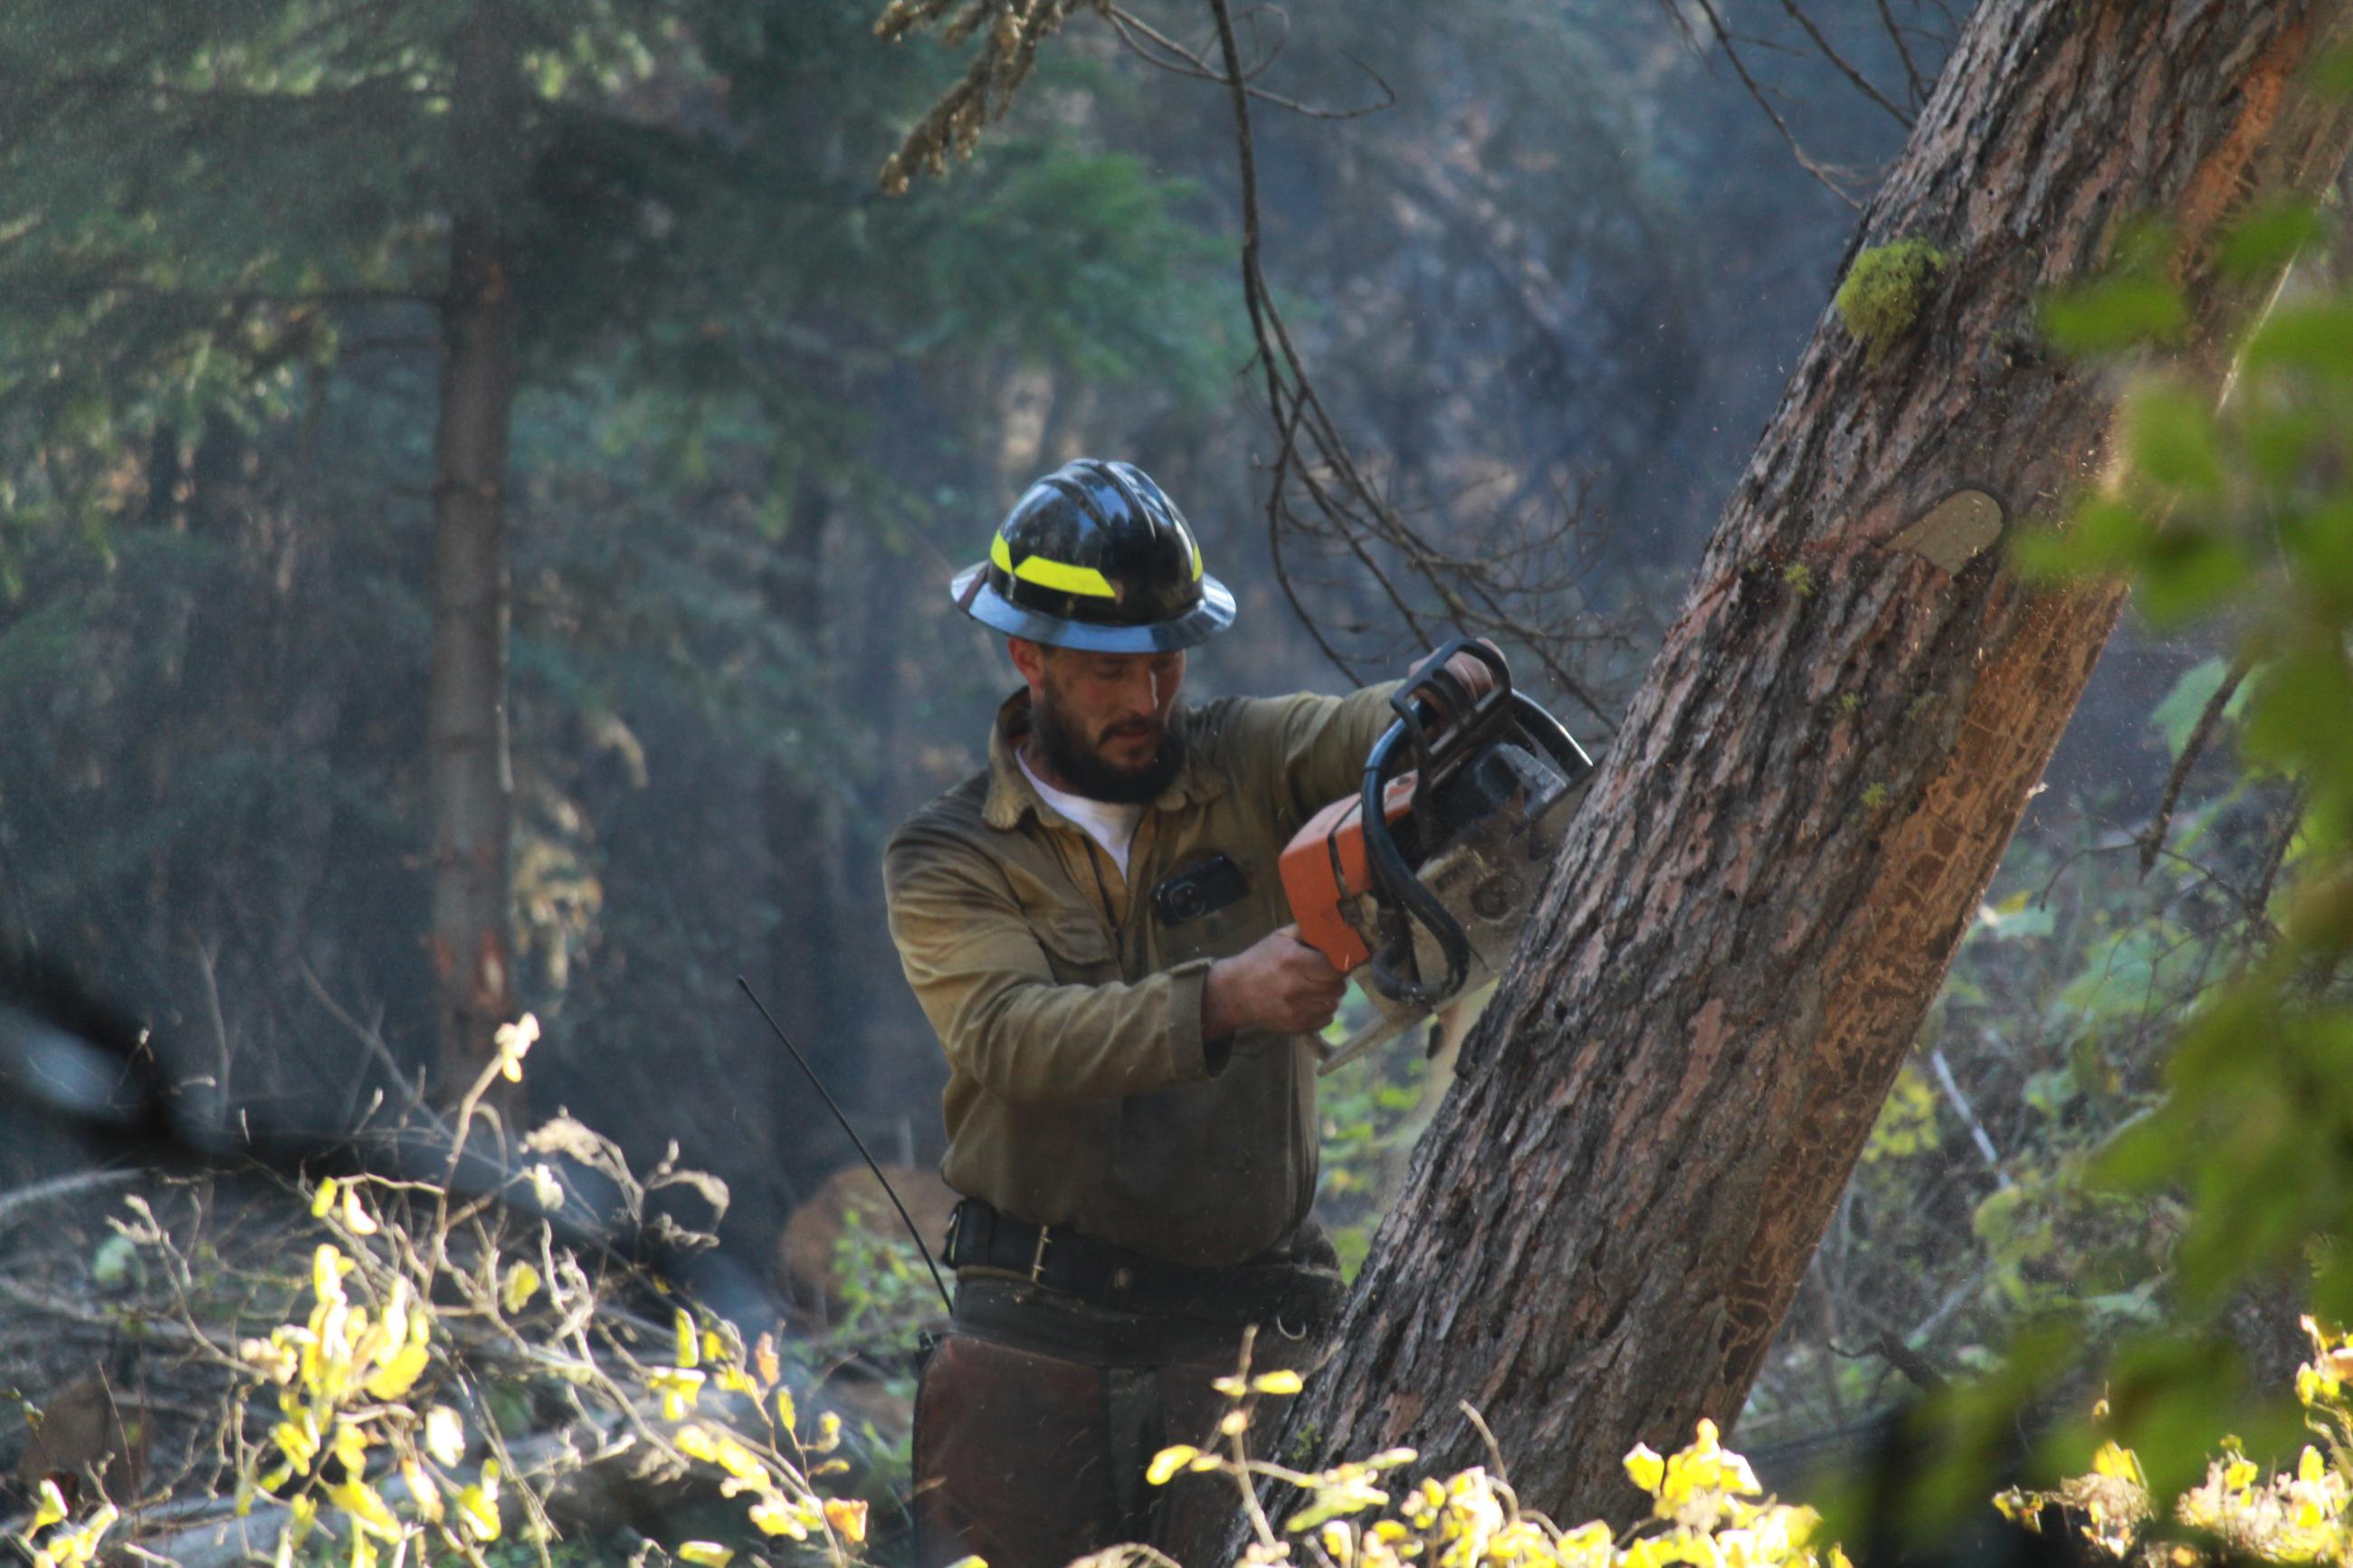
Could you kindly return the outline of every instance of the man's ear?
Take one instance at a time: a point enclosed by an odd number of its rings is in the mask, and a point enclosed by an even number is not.
[[[1008,637],[1007,645],[1008,655],[1018,672],[1034,692],[1043,686],[1046,650],[1043,646],[1029,639],[1018,637]]]

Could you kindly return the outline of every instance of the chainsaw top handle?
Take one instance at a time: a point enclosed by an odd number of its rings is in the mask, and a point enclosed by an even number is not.
[[[1497,733],[1507,730],[1548,756],[1572,788],[1592,772],[1593,763],[1559,721],[1529,697],[1514,691],[1502,654],[1482,641],[1456,638],[1430,657],[1390,698],[1398,717],[1370,749],[1363,774],[1359,815],[1367,868],[1381,906],[1382,940],[1370,957],[1375,982],[1393,998],[1433,1007],[1460,992],[1468,975],[1472,945],[1461,922],[1416,873],[1391,834],[1383,804],[1387,788],[1409,763],[1417,770],[1412,808],[1421,853],[1426,857],[1440,847],[1431,804],[1438,783]],[[1419,973],[1409,920],[1430,932],[1447,963],[1442,983],[1428,984]],[[1489,689],[1475,699],[1447,662],[1466,651],[1486,667],[1493,679]]]
[[[1509,669],[1501,653],[1486,641],[1458,637],[1430,655],[1390,696],[1389,703],[1425,780],[1432,783],[1471,752],[1512,712],[1514,694]],[[1474,700],[1465,683],[1449,665],[1456,656],[1469,654],[1488,670],[1489,689]]]
[[[1483,641],[1456,637],[1426,658],[1389,698],[1396,719],[1373,745],[1364,768],[1360,817],[1368,868],[1384,908],[1384,939],[1370,959],[1377,984],[1395,998],[1431,1006],[1459,992],[1468,975],[1471,954],[1469,940],[1461,924],[1416,875],[1388,830],[1382,795],[1409,758],[1417,772],[1412,809],[1424,854],[1436,847],[1436,827],[1430,806],[1436,783],[1513,716],[1515,705],[1507,666],[1498,651]],[[1445,980],[1436,986],[1422,981],[1412,962],[1412,939],[1407,917],[1430,932],[1448,965]],[[1490,673],[1489,689],[1475,698],[1448,662],[1464,652],[1477,659]],[[1391,952],[1402,955],[1402,973],[1388,962]]]

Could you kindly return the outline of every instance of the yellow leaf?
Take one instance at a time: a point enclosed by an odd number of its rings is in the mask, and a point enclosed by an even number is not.
[[[1227,1375],[1214,1379],[1211,1385],[1214,1391],[1229,1398],[1241,1398],[1248,1391],[1248,1386],[1240,1377]]]
[[[797,1408],[791,1391],[780,1386],[776,1391],[775,1403],[779,1424],[788,1434],[795,1432],[797,1425]]]
[[[674,1363],[679,1368],[692,1369],[700,1365],[699,1338],[691,1319],[685,1310],[680,1310],[674,1315]]]
[[[841,1419],[836,1412],[827,1411],[820,1415],[818,1437],[811,1447],[812,1451],[818,1453],[829,1453],[839,1445],[841,1431]]]
[[[327,1489],[327,1499],[348,1515],[359,1529],[389,1540],[398,1540],[401,1532],[398,1521],[380,1496],[364,1482],[349,1481]]]
[[[535,1268],[529,1262],[518,1259],[509,1268],[501,1286],[501,1300],[503,1310],[511,1315],[521,1310],[537,1292],[542,1281]]]
[[[321,1182],[314,1194],[311,1205],[311,1214],[313,1218],[324,1218],[335,1203],[340,1184],[336,1178],[329,1177]]]
[[[1638,1444],[1625,1458],[1624,1464],[1628,1475],[1640,1489],[1654,1496],[1658,1493],[1664,1476],[1663,1458],[1644,1445]]]
[[[776,1493],[768,1493],[749,1512],[750,1521],[765,1534],[785,1536],[796,1541],[807,1541],[808,1532],[797,1510]]]
[[[379,1228],[378,1225],[362,1205],[357,1186],[346,1186],[343,1195],[343,1215],[344,1226],[354,1235],[364,1237],[376,1234]]]
[[[365,1430],[353,1422],[338,1420],[329,1447],[348,1473],[356,1475],[364,1469],[365,1451],[371,1441]]]
[[[1261,1374],[1252,1379],[1250,1385],[1254,1391],[1263,1394],[1282,1395],[1296,1395],[1302,1392],[1303,1385],[1300,1373],[1292,1370],[1280,1370]]]
[[[65,1502],[60,1489],[55,1480],[44,1478],[39,1483],[39,1496],[32,1529],[37,1532],[66,1519],[69,1511]]]
[[[463,1424],[459,1413],[451,1407],[437,1405],[427,1409],[425,1418],[425,1443],[427,1453],[444,1467],[455,1468],[464,1457],[465,1442]]]
[[[2113,1441],[2103,1443],[2094,1455],[2093,1463],[2095,1473],[2105,1478],[2145,1486],[2145,1479],[2136,1455]]]
[[[308,1474],[320,1447],[320,1439],[314,1419],[307,1417],[300,1424],[290,1421],[279,1423],[272,1432],[273,1442],[284,1453],[297,1474]]]
[[[696,1564],[701,1568],[727,1568],[734,1555],[733,1550],[715,1542],[702,1541],[691,1541],[680,1543],[675,1554],[681,1561]]]
[[[352,1543],[351,1568],[376,1568],[377,1553],[371,1537],[364,1531],[356,1531],[353,1533]]]
[[[863,1500],[827,1499],[823,1505],[824,1514],[829,1525],[844,1539],[853,1545],[864,1542],[867,1531],[868,1504]]]
[[[1160,1450],[1150,1463],[1146,1474],[1148,1483],[1156,1486],[1166,1485],[1177,1472],[1198,1455],[1199,1449],[1187,1445],[1176,1445]]]
[[[281,1542],[290,1542],[292,1546],[299,1547],[314,1527],[319,1500],[306,1493],[290,1500],[288,1505],[289,1524],[281,1535]]]
[[[2317,1449],[2307,1445],[2303,1450],[2299,1460],[2298,1478],[2300,1481],[2306,1484],[2316,1483],[2322,1479],[2326,1472],[2326,1463]]]
[[[427,1522],[438,1523],[445,1514],[439,1488],[412,1458],[400,1460],[399,1472],[407,1489],[412,1504],[419,1517]]]
[[[428,1363],[429,1352],[426,1345],[412,1340],[392,1352],[380,1369],[365,1381],[366,1391],[375,1398],[388,1401],[399,1399],[409,1391]]]
[[[755,1343],[754,1353],[754,1363],[762,1391],[773,1387],[781,1380],[781,1366],[773,1333],[764,1332]]]
[[[313,1279],[314,1293],[322,1304],[339,1303],[344,1299],[341,1282],[343,1275],[353,1266],[332,1244],[321,1244],[314,1255]]]
[[[493,1033],[500,1073],[509,1081],[520,1083],[522,1077],[522,1061],[540,1036],[540,1026],[534,1015],[526,1012],[516,1023],[500,1025]]]
[[[767,1472],[756,1456],[733,1438],[722,1436],[717,1441],[714,1460],[728,1473],[738,1479],[765,1481]]]
[[[657,1368],[648,1374],[649,1385],[659,1395],[663,1418],[674,1422],[683,1420],[687,1413],[696,1405],[705,1375],[699,1370],[684,1368]]]
[[[948,1568],[989,1568],[987,1560],[977,1555],[968,1555],[948,1565]]]
[[[1233,1436],[1241,1435],[1248,1427],[1248,1417],[1241,1410],[1229,1410],[1219,1422],[1219,1436]]]
[[[460,1521],[468,1533],[480,1543],[498,1540],[501,1529],[498,1507],[498,1468],[495,1461],[485,1461],[480,1484],[466,1486],[459,1492],[456,1504]]]

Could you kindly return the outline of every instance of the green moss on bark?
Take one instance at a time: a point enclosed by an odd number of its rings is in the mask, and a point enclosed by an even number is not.
[[[1946,255],[1923,239],[1907,239],[1861,252],[1833,301],[1848,331],[1866,349],[1866,363],[1876,366],[1915,324],[1926,295],[1947,263]]]

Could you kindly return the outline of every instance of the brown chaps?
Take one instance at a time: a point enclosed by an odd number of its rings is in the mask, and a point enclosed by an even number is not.
[[[923,1370],[915,1403],[913,1451],[915,1568],[944,1568],[970,1554],[983,1557],[992,1568],[1056,1568],[1116,1543],[1153,1545],[1190,1568],[1222,1568],[1201,1559],[1218,1548],[1240,1503],[1236,1483],[1225,1475],[1180,1473],[1166,1486],[1151,1486],[1145,1473],[1155,1453],[1175,1444],[1222,1448],[1215,1428],[1229,1405],[1209,1384],[1237,1369],[1241,1331],[1221,1329],[1173,1348],[1176,1353],[1138,1365],[1095,1364],[1092,1359],[1008,1343],[994,1335],[953,1331],[937,1343]],[[1255,1339],[1252,1370],[1306,1369],[1315,1345],[1268,1330]],[[1282,1403],[1264,1400],[1251,1436],[1264,1441]]]

